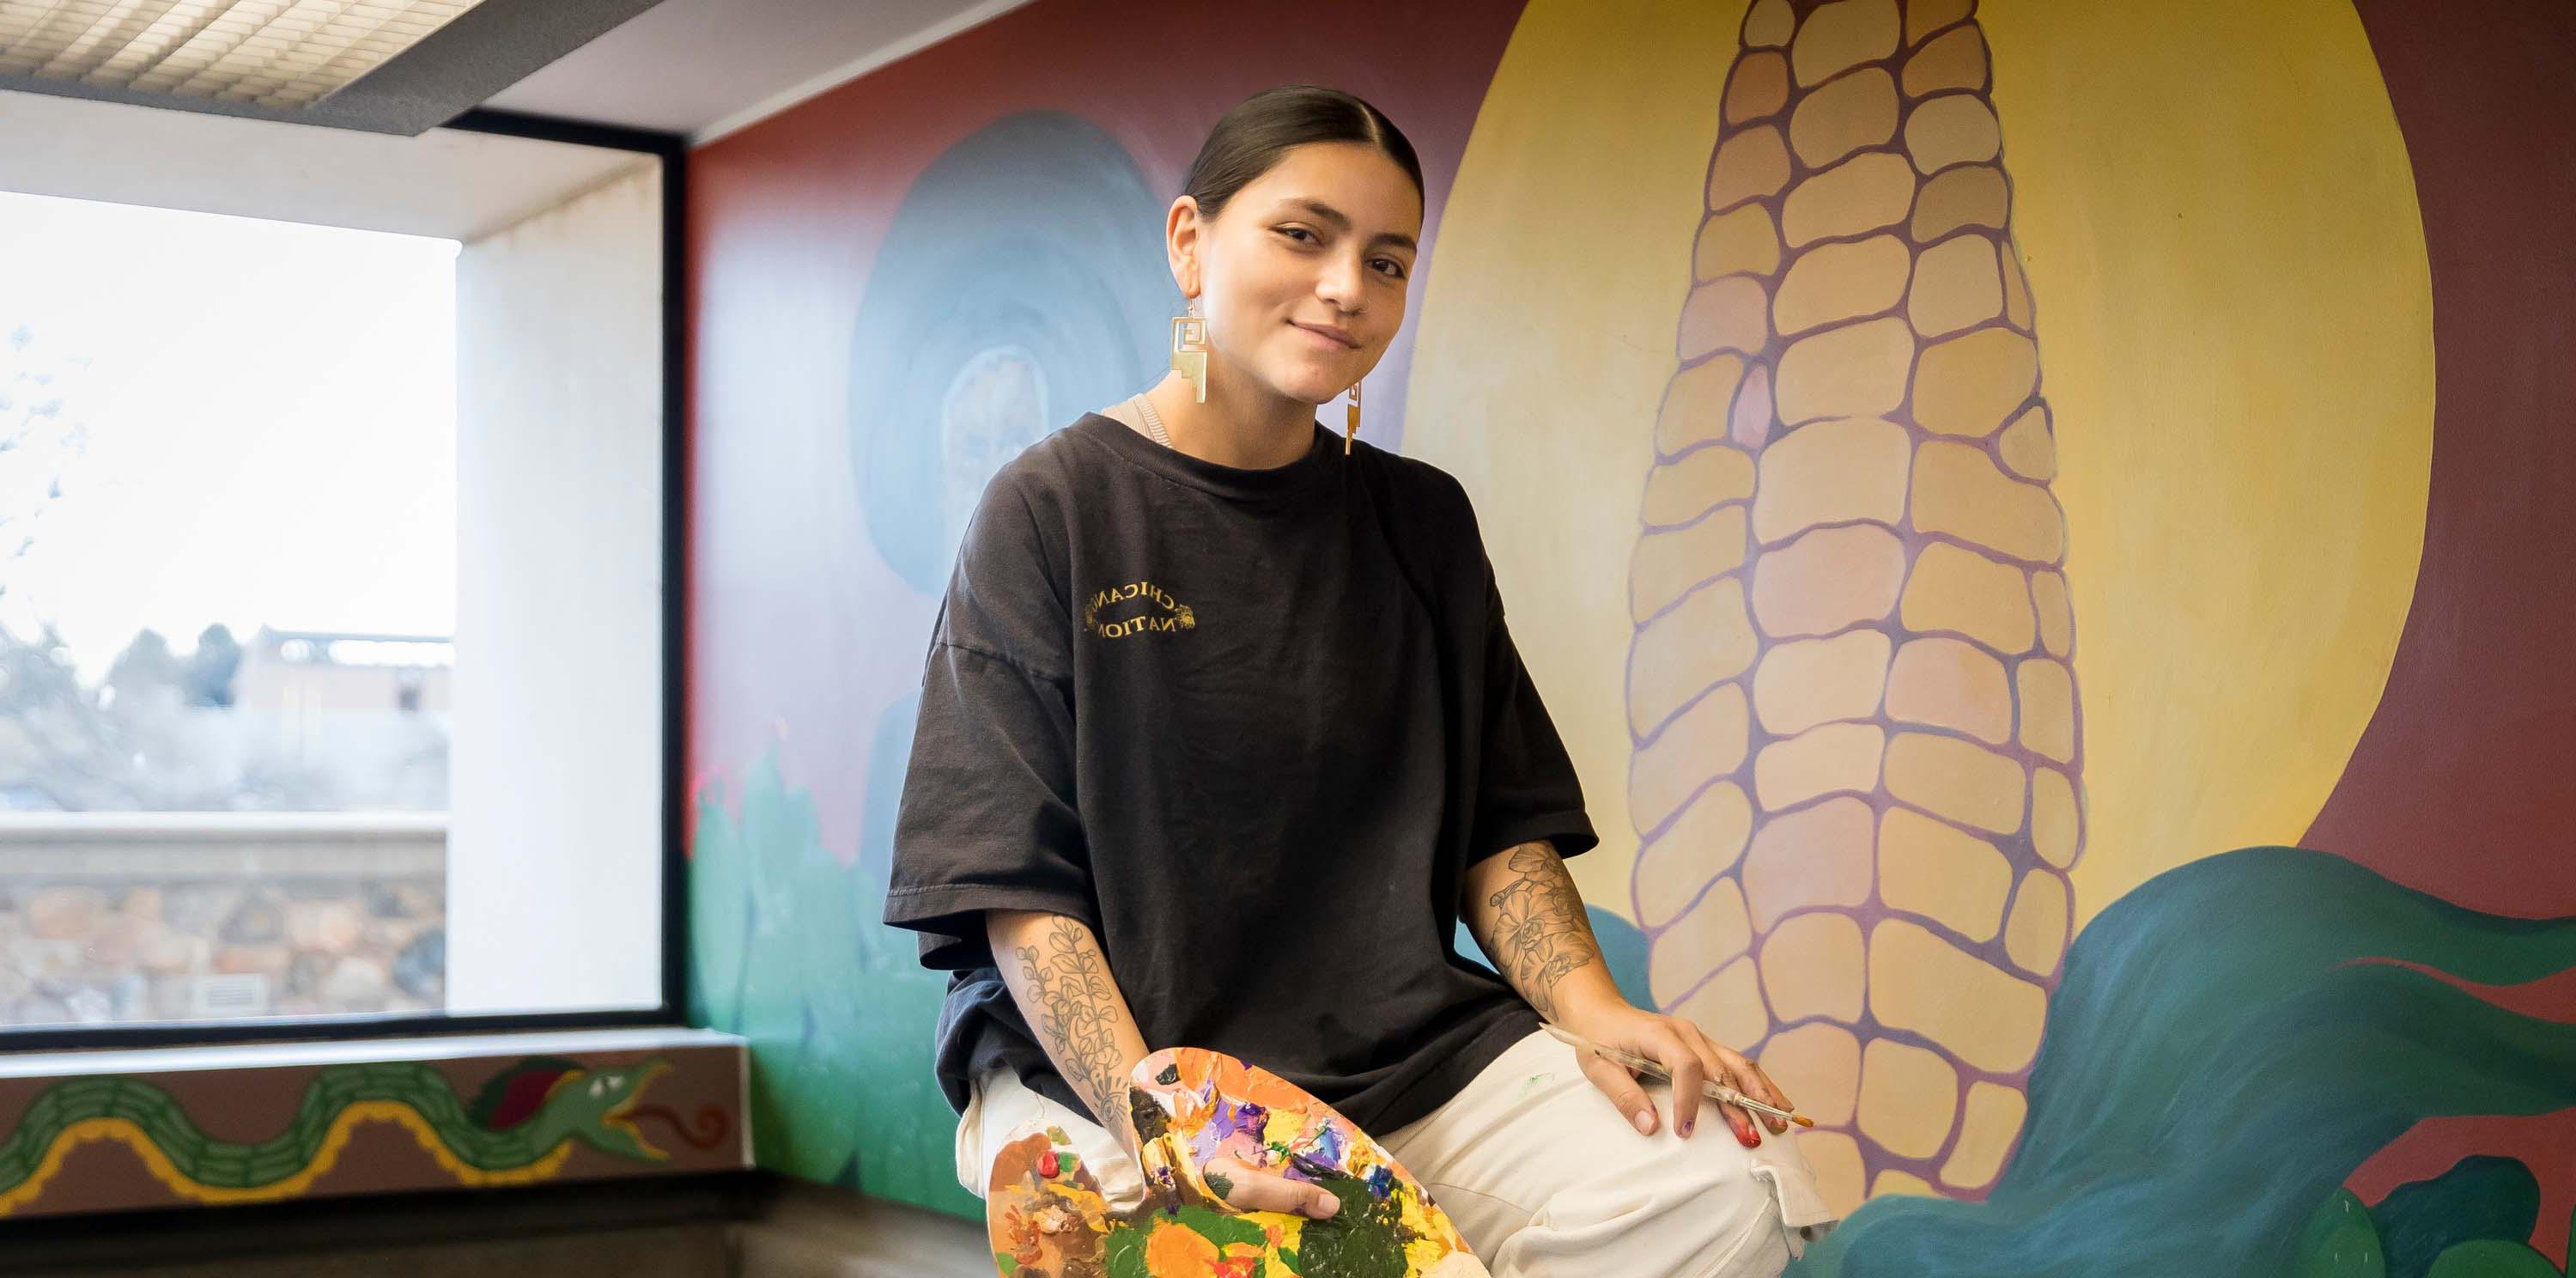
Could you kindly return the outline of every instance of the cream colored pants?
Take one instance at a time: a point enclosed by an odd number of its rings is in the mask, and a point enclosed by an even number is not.
[[[1516,1043],[1435,1113],[1378,1139],[1448,1213],[1495,1278],[1597,1278],[1611,1273],[1638,1278],[1710,1278],[1778,1274],[1832,1218],[1817,1191],[1814,1173],[1792,1136],[1763,1132],[1759,1149],[1743,1148],[1715,1112],[1705,1112],[1693,1139],[1672,1136],[1668,1084],[1646,1084],[1663,1120],[1654,1136],[1641,1136],[1584,1075],[1571,1048],[1540,1032]],[[1061,1126],[1114,1205],[1130,1208],[1143,1200],[1139,1171],[1101,1126],[1023,1086],[1008,1069],[998,1069],[980,1079],[958,1128],[956,1151],[959,1182],[980,1197],[990,1175],[987,1154],[1024,1123]]]

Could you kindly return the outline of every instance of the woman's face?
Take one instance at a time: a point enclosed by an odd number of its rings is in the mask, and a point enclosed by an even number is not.
[[[1186,293],[1197,287],[1216,358],[1282,397],[1318,405],[1342,393],[1372,369],[1401,325],[1421,227],[1423,200],[1405,171],[1378,148],[1360,143],[1313,143],[1290,148],[1274,166],[1241,189],[1212,223],[1197,221],[1194,203],[1176,207],[1172,230],[1176,272]]]

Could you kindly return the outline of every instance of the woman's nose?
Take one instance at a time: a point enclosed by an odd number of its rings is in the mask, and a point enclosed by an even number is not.
[[[1317,283],[1317,295],[1341,310],[1348,312],[1359,310],[1363,296],[1363,267],[1356,261],[1337,261],[1325,269]]]

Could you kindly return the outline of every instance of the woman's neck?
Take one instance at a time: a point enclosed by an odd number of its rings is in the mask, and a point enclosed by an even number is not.
[[[1197,402],[1189,380],[1178,372],[1171,373],[1146,392],[1177,451],[1211,463],[1241,469],[1270,469],[1290,464],[1306,456],[1313,446],[1313,405],[1261,391],[1211,365],[1206,403]]]

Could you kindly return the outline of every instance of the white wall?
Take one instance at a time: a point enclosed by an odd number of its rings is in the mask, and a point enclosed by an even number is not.
[[[457,261],[459,555],[448,887],[448,1004],[453,1014],[656,1006],[660,1002],[661,716],[661,176],[658,162],[645,158],[630,172],[464,247]]]

